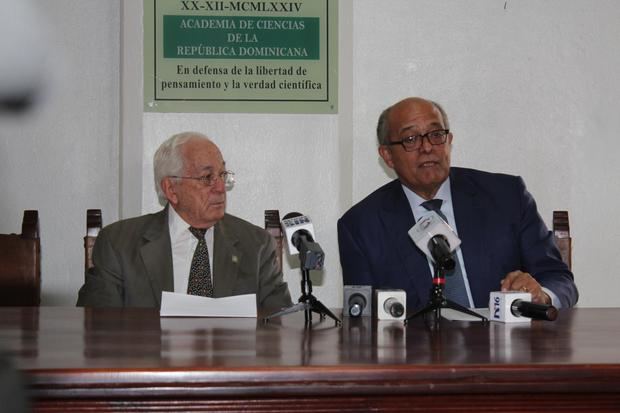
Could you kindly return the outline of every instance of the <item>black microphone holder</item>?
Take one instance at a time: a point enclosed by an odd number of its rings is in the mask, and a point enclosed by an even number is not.
[[[268,316],[263,319],[264,322],[268,322],[272,318],[279,317],[288,314],[300,311],[305,311],[305,326],[307,327],[311,325],[312,321],[312,312],[319,313],[320,319],[324,319],[326,315],[335,320],[337,326],[342,322],[323,304],[312,294],[312,283],[309,274],[309,269],[302,267],[302,275],[301,288],[302,294],[298,301],[298,303]]]
[[[428,304],[423,308],[405,319],[404,323],[406,324],[411,320],[421,315],[433,312],[433,318],[434,326],[438,326],[441,315],[441,308],[447,308],[452,309],[472,316],[481,319],[484,323],[489,322],[487,318],[453,301],[446,299],[443,293],[443,287],[445,284],[445,274],[447,269],[441,265],[434,263],[433,285],[431,291],[431,296]]]

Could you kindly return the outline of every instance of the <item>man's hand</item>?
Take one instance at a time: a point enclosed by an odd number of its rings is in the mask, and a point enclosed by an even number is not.
[[[520,271],[512,271],[506,275],[506,276],[501,282],[501,291],[519,291],[532,293],[532,302],[540,304],[551,304],[551,299],[543,290],[540,284],[528,273]]]

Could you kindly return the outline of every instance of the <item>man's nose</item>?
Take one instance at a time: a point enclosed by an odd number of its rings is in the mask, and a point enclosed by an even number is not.
[[[419,148],[421,152],[427,152],[427,153],[432,151],[433,145],[432,145],[428,136],[424,136],[420,139],[422,140],[420,148]]]
[[[211,188],[212,191],[217,192],[225,192],[226,190],[226,185],[225,180],[222,176],[217,176]]]

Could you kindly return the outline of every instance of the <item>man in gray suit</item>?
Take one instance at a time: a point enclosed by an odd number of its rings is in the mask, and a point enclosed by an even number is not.
[[[79,292],[77,306],[120,307],[160,307],[162,292],[194,293],[190,275],[197,260],[191,262],[198,245],[206,245],[206,259],[201,260],[208,278],[208,292],[199,295],[219,297],[256,293],[258,309],[279,309],[291,305],[290,292],[277,265],[275,241],[266,231],[239,218],[225,213],[226,191],[233,183],[233,174],[225,169],[225,162],[217,146],[204,135],[193,132],[184,132],[173,136],[161,145],[154,156],[155,187],[161,204],[166,206],[160,212],[120,221],[105,227],[99,234],[93,249],[93,267],[86,273],[86,281]],[[195,237],[196,228],[204,233],[204,239]]]

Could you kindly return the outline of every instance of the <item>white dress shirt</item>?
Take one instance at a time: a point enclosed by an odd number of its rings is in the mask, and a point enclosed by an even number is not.
[[[174,288],[174,293],[187,293],[190,268],[194,252],[198,243],[198,239],[189,231],[190,225],[183,220],[170,205],[168,208],[168,224],[170,236],[172,252]],[[213,272],[214,227],[210,227],[205,234],[205,239],[209,255],[209,263],[212,277],[212,282],[214,286]]]

